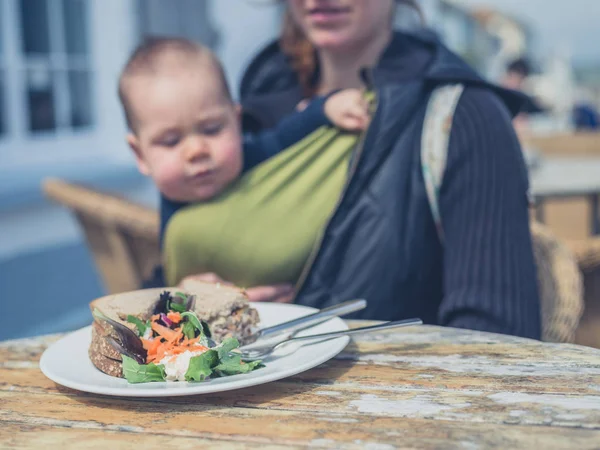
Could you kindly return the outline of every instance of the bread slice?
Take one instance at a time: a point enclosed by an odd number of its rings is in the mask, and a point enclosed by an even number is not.
[[[101,352],[99,348],[105,340],[104,338],[100,339],[98,335],[94,336],[94,331],[92,331],[93,335],[91,344],[88,350],[88,354],[92,363],[101,371],[109,375],[116,377],[123,377],[122,366],[122,361],[119,354],[119,360],[108,357]]]
[[[94,348],[94,352],[98,353],[105,357],[118,361],[122,360],[121,354],[111,345],[108,342],[106,337],[114,334],[108,331],[110,327],[104,327],[97,321],[92,322],[92,338],[90,346]]]
[[[185,292],[196,296],[194,311],[200,319],[208,323],[213,334],[213,339],[218,342],[228,337],[235,337],[242,344],[249,344],[249,338],[254,332],[259,322],[259,316],[257,311],[251,307],[248,297],[244,290],[235,287],[193,280],[187,280],[182,283],[182,288]]]
[[[133,329],[135,326],[127,322],[127,316],[131,315],[135,316],[144,321],[150,318],[157,303],[161,292],[168,290],[173,294],[176,290],[171,289],[147,289],[105,296],[95,300],[90,303],[90,308],[93,312],[96,307],[108,317],[124,324]]]
[[[161,294],[166,289],[148,289],[105,296],[92,301],[89,306],[92,312],[97,309],[108,317],[135,331],[135,326],[127,321],[127,316],[132,315],[144,321],[150,318]],[[112,327],[106,326],[104,322],[95,319],[92,325],[92,338],[88,352],[91,362],[101,371],[111,376],[122,377],[122,358],[119,352],[108,342],[107,337],[117,337]]]
[[[97,353],[93,353],[90,349],[89,356],[91,361],[97,369],[110,376],[123,378],[122,363],[121,361],[116,361],[105,357]]]

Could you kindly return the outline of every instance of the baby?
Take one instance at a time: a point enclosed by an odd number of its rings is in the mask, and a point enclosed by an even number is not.
[[[119,82],[119,94],[129,129],[127,141],[134,153],[140,172],[151,177],[162,195],[161,208],[161,236],[171,215],[183,205],[209,200],[221,192],[244,172],[296,143],[323,125],[333,125],[349,131],[358,131],[365,128],[368,120],[367,105],[360,90],[351,89],[339,91],[327,96],[315,98],[303,109],[283,118],[274,128],[255,133],[243,132],[241,124],[241,108],[233,102],[221,64],[210,50],[196,43],[182,39],[159,38],[146,41],[134,51],[121,74]]]

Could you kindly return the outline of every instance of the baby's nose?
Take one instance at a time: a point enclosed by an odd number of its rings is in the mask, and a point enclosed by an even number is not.
[[[190,139],[184,149],[184,158],[188,161],[193,161],[199,159],[205,158],[209,156],[209,148],[207,144],[204,139],[198,137],[190,138]]]

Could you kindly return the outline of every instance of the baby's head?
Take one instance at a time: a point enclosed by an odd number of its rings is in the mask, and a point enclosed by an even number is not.
[[[238,108],[232,100],[221,64],[210,50],[200,45],[183,39],[155,38],[145,42],[137,48],[128,61],[119,80],[119,96],[124,109],[129,130],[127,141],[135,154],[139,170],[152,178],[163,195],[172,200],[186,202],[207,200],[220,192],[240,174],[242,169],[242,141]]]

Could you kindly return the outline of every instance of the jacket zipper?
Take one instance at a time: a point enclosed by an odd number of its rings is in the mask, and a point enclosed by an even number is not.
[[[305,283],[312,268],[318,254],[323,244],[325,232],[329,226],[332,219],[337,212],[355,174],[364,149],[364,145],[374,119],[377,113],[379,105],[379,96],[375,90],[375,104],[372,110],[371,121],[366,129],[361,136],[354,153],[352,162],[344,188],[332,212],[329,216],[325,225],[322,229],[296,284],[294,297],[291,302],[295,302],[299,292]]]

